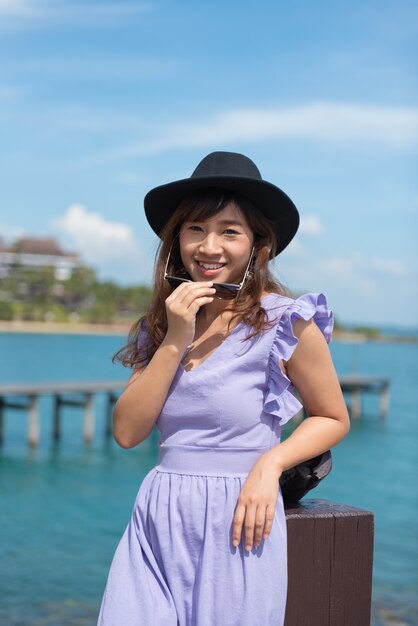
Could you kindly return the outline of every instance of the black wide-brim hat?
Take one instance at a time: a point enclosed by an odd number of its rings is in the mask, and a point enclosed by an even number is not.
[[[217,151],[209,154],[199,163],[190,178],[183,179],[156,187],[148,192],[144,199],[145,214],[151,227],[158,236],[184,197],[194,191],[208,188],[218,188],[241,194],[256,206],[263,215],[269,219],[277,238],[277,254],[284,250],[296,234],[299,226],[299,213],[291,199],[279,188],[273,184],[262,179],[260,172],[254,162],[244,155],[238,153]]]

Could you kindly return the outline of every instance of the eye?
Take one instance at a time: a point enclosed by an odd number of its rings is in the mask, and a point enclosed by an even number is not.
[[[202,231],[202,228],[200,226],[193,224],[192,224],[188,226],[188,230],[190,230],[194,232],[198,232]]]
[[[229,229],[225,229],[224,233],[229,236],[232,236],[239,235],[239,232],[231,228],[227,228]]]

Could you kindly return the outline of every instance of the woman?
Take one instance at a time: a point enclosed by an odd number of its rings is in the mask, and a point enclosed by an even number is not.
[[[114,438],[124,448],[132,448],[146,439],[156,423],[161,434],[158,464],[144,478],[135,503],[132,517],[114,556],[99,616],[99,626],[283,626],[287,587],[286,523],[279,479],[284,470],[334,447],[349,432],[349,418],[327,344],[331,337],[333,321],[323,294],[306,294],[294,301],[269,273],[268,262],[288,245],[298,229],[299,215],[292,201],[277,187],[263,180],[255,164],[242,154],[216,151],[203,159],[191,177],[152,189],[144,200],[147,221],[162,240],[155,268],[153,300],[146,315],[133,327],[128,344],[117,357],[134,371],[114,410]],[[292,391],[296,387],[310,417],[304,420],[284,442],[280,441],[282,427],[302,406]]]

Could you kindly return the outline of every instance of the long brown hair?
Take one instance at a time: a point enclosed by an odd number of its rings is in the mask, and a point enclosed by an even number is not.
[[[184,221],[205,221],[215,216],[232,202],[243,214],[254,235],[254,258],[250,273],[238,296],[225,310],[234,312],[227,329],[235,319],[237,323],[244,322],[254,329],[247,339],[268,328],[270,324],[265,310],[259,302],[265,292],[290,295],[286,288],[272,277],[267,262],[276,255],[276,237],[270,222],[250,201],[236,193],[214,188],[193,192],[182,200],[161,233],[161,241],[157,250],[153,281],[153,296],[147,312],[131,328],[127,343],[112,359],[129,368],[144,366],[152,357],[164,339],[168,326],[165,305],[166,299],[174,290],[164,278],[164,271],[170,251],[171,255],[168,270],[169,274],[188,276],[182,264],[180,253],[179,238],[180,228]],[[138,346],[139,333],[146,330],[147,341]]]

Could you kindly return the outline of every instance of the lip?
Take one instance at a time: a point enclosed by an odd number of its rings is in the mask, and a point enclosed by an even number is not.
[[[208,261],[200,259],[194,259],[196,268],[200,275],[204,277],[214,277],[220,274],[223,270],[225,266],[225,264],[222,265],[222,267],[214,269],[206,269],[199,264],[200,263],[221,263],[218,261]]]
[[[194,261],[198,263],[215,264],[220,264],[224,265],[227,263],[225,262],[216,260],[209,260],[197,258],[195,258]]]

